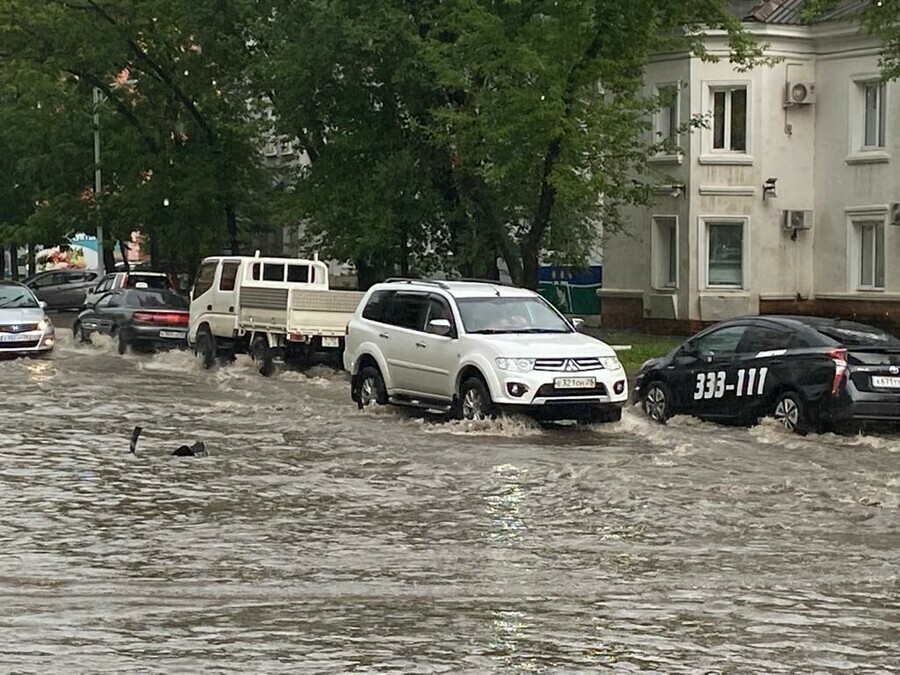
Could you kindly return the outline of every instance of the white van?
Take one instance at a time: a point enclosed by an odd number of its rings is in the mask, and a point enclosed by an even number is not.
[[[343,349],[346,326],[364,293],[355,291],[329,289],[328,265],[318,260],[256,256],[218,256],[206,258],[201,264],[191,292],[190,318],[188,340],[206,367],[211,367],[218,357],[229,357],[239,353],[251,353],[262,375],[272,374],[276,363],[283,361],[309,362],[316,354],[330,354],[339,359]]]

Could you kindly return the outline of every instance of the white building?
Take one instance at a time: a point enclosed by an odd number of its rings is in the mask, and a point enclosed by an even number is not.
[[[724,58],[714,64],[683,54],[660,55],[646,69],[647,92],[669,92],[673,104],[654,116],[654,130],[665,137],[693,116],[708,115],[709,125],[678,138],[683,153],[656,157],[655,164],[673,178],[653,207],[633,211],[631,236],[613,236],[607,243],[601,296],[604,327],[637,327],[664,332],[689,330],[731,316],[760,313],[806,313],[850,317],[900,328],[900,249],[900,93],[896,84],[880,82],[877,42],[863,33],[851,16],[864,0],[846,0],[823,21],[803,26],[800,13],[805,0],[737,1],[732,3],[760,43],[770,45],[766,54],[782,59],[777,64],[740,72],[728,61],[726,36],[713,33],[707,37],[710,51]]]

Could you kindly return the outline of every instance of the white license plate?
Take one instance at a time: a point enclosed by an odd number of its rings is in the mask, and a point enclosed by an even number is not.
[[[895,389],[900,388],[900,377],[880,376],[872,376],[872,386],[882,388],[890,388]]]
[[[171,331],[163,330],[159,332],[160,338],[183,339],[186,337],[186,333],[179,331]]]
[[[34,337],[27,333],[22,333],[18,334],[0,334],[0,342],[20,342],[29,341],[34,339]]]
[[[554,387],[557,389],[588,389],[596,387],[596,381],[594,377],[571,377],[567,378],[554,378]]]
[[[335,337],[322,337],[321,342],[323,348],[338,348],[340,343],[339,338]]]

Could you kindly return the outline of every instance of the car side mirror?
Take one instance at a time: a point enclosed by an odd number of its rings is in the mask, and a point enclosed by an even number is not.
[[[40,308],[46,310],[48,306],[47,302],[42,300],[40,300],[39,303]]]
[[[443,336],[447,336],[451,332],[452,328],[451,322],[447,319],[443,318],[436,318],[438,319],[433,319],[428,323],[427,332]]]
[[[577,331],[584,325],[584,319],[575,317],[577,318],[571,318],[571,324],[573,328]]]

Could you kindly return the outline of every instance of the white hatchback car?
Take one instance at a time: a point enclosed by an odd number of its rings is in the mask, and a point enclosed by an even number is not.
[[[495,414],[500,408],[514,409],[542,419],[573,419],[594,422],[618,421],[628,396],[626,374],[612,347],[581,332],[540,295],[530,290],[483,281],[430,281],[401,279],[377,284],[368,291],[347,327],[344,366],[351,374],[351,397],[360,407],[389,403],[444,410],[466,419],[481,419]]]

